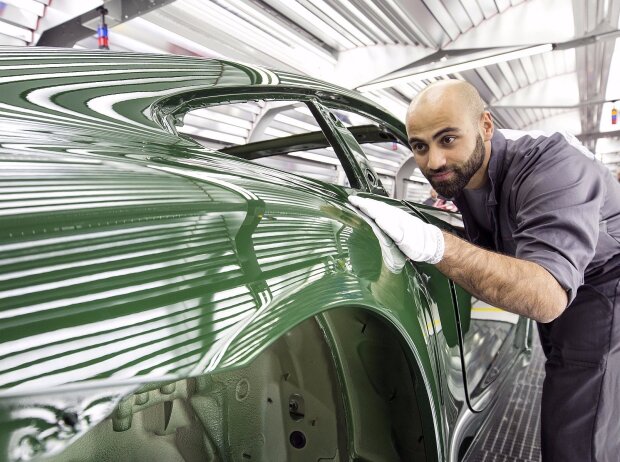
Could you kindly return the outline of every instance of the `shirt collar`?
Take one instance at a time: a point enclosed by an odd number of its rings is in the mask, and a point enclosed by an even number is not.
[[[504,160],[507,144],[506,139],[502,133],[497,129],[496,129],[491,140],[491,153],[487,172],[490,183],[490,192],[488,201],[488,205],[497,205],[497,198],[496,189],[502,186],[501,185],[503,174]]]

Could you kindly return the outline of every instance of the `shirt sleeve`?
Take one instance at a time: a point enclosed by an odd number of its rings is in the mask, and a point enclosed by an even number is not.
[[[553,153],[540,153],[536,165],[536,169],[529,169],[518,189],[516,196],[516,218],[517,226],[513,235],[516,246],[516,257],[537,263],[553,275],[558,282],[567,292],[569,303],[574,300],[578,287],[583,284],[585,271],[594,256],[599,232],[600,208],[604,198],[604,186],[591,159],[568,145],[564,149],[572,150],[571,155],[563,156]]]

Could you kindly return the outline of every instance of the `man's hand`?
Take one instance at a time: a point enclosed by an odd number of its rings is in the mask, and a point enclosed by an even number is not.
[[[436,264],[442,259],[444,251],[444,237],[440,229],[421,220],[396,207],[371,199],[362,198],[357,196],[350,196],[349,201],[376,222],[379,227],[390,237],[406,256],[415,261]]]
[[[449,233],[445,233],[435,226],[424,223],[419,219],[397,208],[375,200],[350,196],[349,201],[373,219],[377,224],[409,258],[415,261],[436,264],[439,271],[460,285],[476,297],[493,305],[514,313],[545,323],[557,318],[565,309],[568,301],[567,294],[554,277],[544,268],[536,263],[495,253],[475,246]]]

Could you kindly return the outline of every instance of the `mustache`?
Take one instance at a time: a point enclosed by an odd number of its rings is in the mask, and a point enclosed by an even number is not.
[[[444,166],[438,169],[429,169],[427,172],[429,176],[445,173],[452,171],[454,170],[446,166]]]

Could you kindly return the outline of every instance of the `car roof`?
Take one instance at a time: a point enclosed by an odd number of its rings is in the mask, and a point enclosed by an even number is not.
[[[166,116],[180,116],[194,108],[204,106],[206,99],[219,97],[221,101],[269,97],[284,99],[288,93],[293,99],[304,95],[322,100],[337,108],[347,109],[355,108],[394,127],[402,126],[401,122],[383,108],[361,94],[314,78],[228,60],[172,55],[38,47],[0,47],[0,79],[5,91],[0,93],[0,102],[33,109],[41,100],[46,110],[63,113],[69,105],[72,113],[112,119],[151,128],[171,128],[172,122],[166,123]],[[60,112],[58,102],[70,94],[71,101]],[[119,95],[118,99],[111,98],[112,93]],[[14,96],[21,95],[21,101]]]

